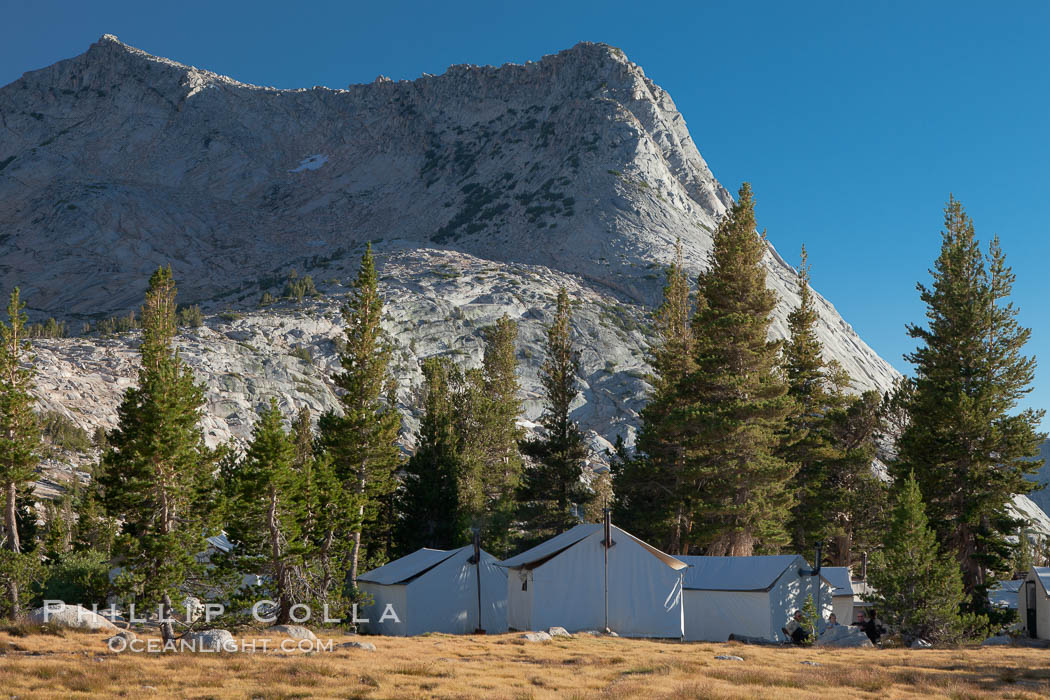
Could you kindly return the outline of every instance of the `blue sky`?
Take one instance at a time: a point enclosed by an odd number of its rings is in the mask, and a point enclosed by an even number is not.
[[[802,242],[810,252],[813,282],[874,349],[902,371],[909,370],[901,355],[913,348],[904,324],[924,319],[914,283],[925,280],[938,247],[943,204],[951,191],[968,208],[982,241],[997,233],[1018,277],[1014,295],[1024,324],[1034,329],[1029,349],[1043,361],[1028,405],[1050,408],[1050,291],[1046,267],[1050,251],[1050,2],[810,2],[688,3],[547,2],[195,2],[163,3],[0,0],[0,84],[8,84],[22,73],[80,53],[107,31],[144,50],[250,82],[281,87],[344,86],[384,75],[397,79],[442,72],[453,63],[496,64],[531,60],[588,39],[619,46],[674,98],[699,148],[721,182],[734,193],[743,179],[753,182],[758,219],[784,258],[796,262]]]

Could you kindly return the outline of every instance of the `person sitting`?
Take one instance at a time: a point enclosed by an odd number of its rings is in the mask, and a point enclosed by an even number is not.
[[[837,617],[835,613],[831,613],[828,620],[826,627],[827,628],[841,627],[837,620]]]
[[[873,645],[877,645],[882,633],[881,625],[877,619],[877,611],[873,608],[868,611],[868,618],[861,627],[866,634]]]
[[[793,644],[800,645],[804,643],[808,635],[803,625],[803,618],[801,610],[796,610],[792,618],[782,630],[785,635],[790,638]]]

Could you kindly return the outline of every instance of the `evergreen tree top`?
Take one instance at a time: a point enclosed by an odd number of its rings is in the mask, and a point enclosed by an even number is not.
[[[11,293],[7,309],[8,323],[0,323],[0,480],[6,484],[13,483],[20,488],[34,476],[34,468],[39,458],[40,436],[36,417],[33,411],[35,400],[31,392],[34,385],[35,369],[31,346],[26,337],[27,316],[24,312],[25,305],[20,296],[20,290],[16,287]]]

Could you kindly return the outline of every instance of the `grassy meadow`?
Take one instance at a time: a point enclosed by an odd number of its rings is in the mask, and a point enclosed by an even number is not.
[[[259,698],[271,700],[294,698],[642,698],[646,700],[700,698],[774,698],[808,696],[863,698],[1044,698],[1050,696],[1050,652],[1042,649],[995,647],[948,650],[779,648],[736,644],[682,643],[582,636],[542,643],[526,643],[515,634],[492,636],[432,635],[414,638],[332,637],[333,650],[310,653],[118,653],[108,650],[104,635],[70,631],[48,633],[22,628],[0,630],[0,697],[53,698],[171,697],[176,698]],[[338,646],[349,640],[373,641],[376,652]],[[744,661],[717,660],[719,654],[739,655]]]

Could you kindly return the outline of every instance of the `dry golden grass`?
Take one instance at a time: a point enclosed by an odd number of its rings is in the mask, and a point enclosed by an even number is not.
[[[77,698],[141,697],[286,699],[291,698],[607,698],[612,699],[763,698],[820,695],[855,698],[1044,698],[1050,696],[1050,668],[1046,650],[996,647],[953,650],[824,650],[582,637],[527,644],[514,635],[461,637],[434,635],[407,639],[368,637],[378,651],[339,648],[339,643],[357,638],[333,637],[334,651],[311,653],[113,653],[104,644],[105,635],[70,632],[49,634],[0,631],[0,697]],[[743,656],[744,662],[715,660],[718,653]]]

